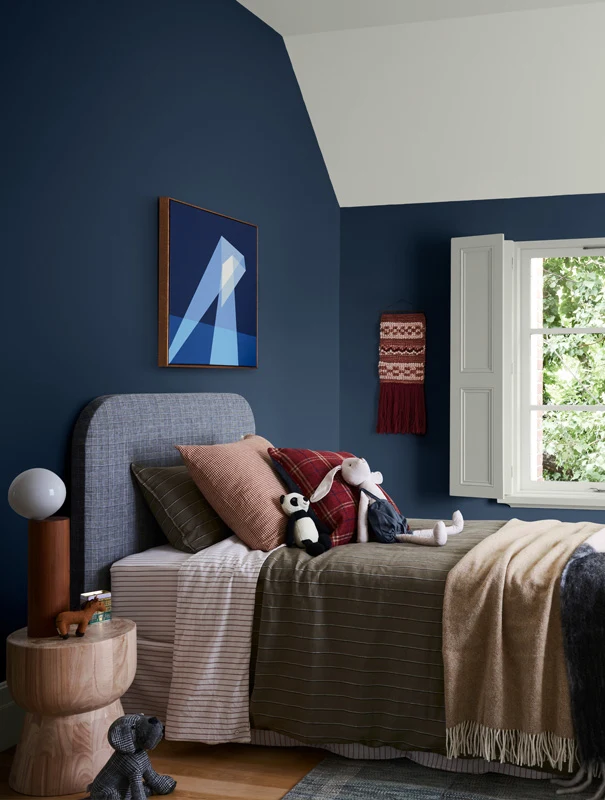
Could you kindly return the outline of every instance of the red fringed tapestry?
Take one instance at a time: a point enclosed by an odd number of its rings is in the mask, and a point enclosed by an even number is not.
[[[426,322],[424,313],[386,313],[381,315],[380,328],[379,365],[380,391],[377,433],[403,433],[424,434],[426,430],[426,419],[424,389],[426,350]]]

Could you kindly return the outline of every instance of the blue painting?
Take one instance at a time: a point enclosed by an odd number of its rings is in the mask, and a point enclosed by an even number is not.
[[[160,265],[159,362],[161,366],[182,367],[241,367],[254,368],[257,364],[257,226],[169,198],[160,198]]]

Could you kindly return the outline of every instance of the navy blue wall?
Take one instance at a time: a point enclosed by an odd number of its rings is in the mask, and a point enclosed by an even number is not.
[[[450,238],[501,232],[515,241],[605,236],[605,195],[590,195],[341,209],[341,426],[340,447],[367,458],[372,468],[384,472],[385,486],[407,516],[448,518],[457,506],[469,519],[536,518],[586,519],[605,523],[605,512],[513,509],[490,500],[449,497],[449,368]],[[427,317],[427,371],[426,376],[427,432],[425,436],[377,435],[375,431],[378,395],[377,362],[379,313],[401,297],[412,302],[412,308],[399,302],[393,310],[423,310]]]
[[[72,426],[81,408],[97,394],[134,392],[233,391],[245,394],[254,409],[258,430],[278,444],[338,447],[338,307],[339,209],[282,38],[233,0],[56,0],[4,0],[0,12],[2,103],[1,150],[7,164],[2,181],[2,287],[0,293],[2,362],[0,487],[6,489],[17,472],[41,465],[63,474]],[[259,225],[259,369],[255,371],[157,368],[157,196],[170,195]],[[4,500],[0,505],[0,638],[26,622],[26,522],[13,514]]]

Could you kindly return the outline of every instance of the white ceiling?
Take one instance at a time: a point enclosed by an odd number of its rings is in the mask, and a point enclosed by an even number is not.
[[[332,0],[238,0],[284,36],[285,43],[338,200],[341,207],[402,204],[605,192],[605,125],[603,35],[605,28],[605,0]]]
[[[490,14],[579,5],[603,0],[239,0],[239,2],[284,36],[288,36],[351,29],[383,26]]]

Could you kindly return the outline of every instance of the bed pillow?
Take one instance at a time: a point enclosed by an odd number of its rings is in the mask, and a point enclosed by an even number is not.
[[[177,446],[179,451],[194,481],[204,496],[232,531],[247,545],[253,549],[268,551],[284,543],[287,519],[281,508],[279,499],[285,490],[274,469],[268,453],[271,443],[262,437],[251,435],[237,442],[228,444]]]
[[[314,491],[330,469],[342,463],[345,458],[354,457],[351,453],[282,448],[270,448],[269,453],[281,475],[286,472],[289,479],[287,483],[290,491],[298,491],[309,497]],[[318,517],[331,532],[332,544],[336,546],[350,543],[354,538],[357,525],[357,514],[359,490],[346,484],[337,472],[330,493],[322,500],[312,505]]]
[[[233,534],[198,489],[185,466],[160,467],[132,464],[131,469],[153,514],[170,544],[180,551],[196,553],[228,537]]]

